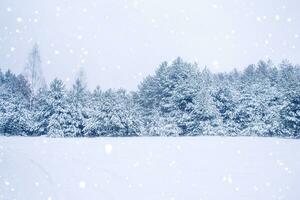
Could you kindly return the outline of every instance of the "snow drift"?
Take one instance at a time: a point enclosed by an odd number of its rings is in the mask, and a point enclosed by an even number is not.
[[[233,138],[213,137],[200,137],[168,138],[155,137],[131,138],[55,138],[37,137],[33,138],[23,137],[0,137],[0,199],[44,199],[48,200],[75,199],[173,199],[195,199],[199,200],[214,199],[259,199],[263,200],[274,199],[281,199],[298,200],[300,196],[299,186],[300,182],[300,140],[270,138],[242,137]]]

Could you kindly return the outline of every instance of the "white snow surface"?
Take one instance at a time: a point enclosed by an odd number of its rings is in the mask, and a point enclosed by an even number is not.
[[[0,137],[0,199],[63,200],[90,199],[88,200],[100,199],[104,200],[117,199],[142,200],[146,199],[157,200],[162,199],[175,200],[179,199],[198,200],[219,199],[242,200],[262,200],[277,199],[300,200],[300,140],[271,138],[241,137],[232,138],[226,137],[187,137],[165,138],[160,137],[120,138],[64,138],[28,137]]]

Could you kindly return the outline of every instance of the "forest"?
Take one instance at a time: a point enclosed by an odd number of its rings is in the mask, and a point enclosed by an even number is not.
[[[55,79],[47,86],[40,72],[41,60],[39,50],[36,45],[30,52],[24,73],[18,75],[9,70],[5,72],[0,71],[0,135],[13,136],[11,135],[62,137],[137,136],[200,136],[204,135],[221,136],[259,136],[295,138],[300,138],[300,66],[284,61],[275,66],[271,61],[260,61],[256,64],[251,64],[241,71],[235,70],[224,73],[213,73],[206,67],[201,70],[197,63],[189,63],[179,58],[175,59],[172,63],[162,62],[153,75],[147,76],[139,85],[137,91],[116,90],[112,89],[102,90],[99,86],[91,92],[87,87],[85,80],[79,75],[71,88],[67,88],[62,80]]]

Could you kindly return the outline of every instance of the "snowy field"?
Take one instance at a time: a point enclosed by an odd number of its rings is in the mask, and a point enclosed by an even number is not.
[[[157,200],[162,199],[175,200],[179,199],[192,200],[224,199],[233,200],[259,200],[277,199],[300,200],[300,140],[295,140],[271,138],[260,138],[240,137],[234,138],[212,137],[158,138],[80,138],[56,139],[41,137],[30,138],[22,137],[0,137],[0,199],[10,200],[17,199],[44,200],[79,199],[98,200],[115,199],[142,200],[146,199]]]

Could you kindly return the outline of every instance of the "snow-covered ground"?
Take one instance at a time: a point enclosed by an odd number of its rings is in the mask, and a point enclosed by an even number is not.
[[[295,140],[272,138],[260,138],[240,137],[234,138],[212,137],[156,138],[79,138],[57,139],[41,137],[0,137],[0,199],[11,200],[9,199],[52,200],[99,199],[103,200],[116,199],[142,200],[146,199],[157,200],[162,199],[175,200],[179,199],[192,200],[222,199],[235,200],[262,199],[260,200],[277,199],[300,200],[300,140]]]

